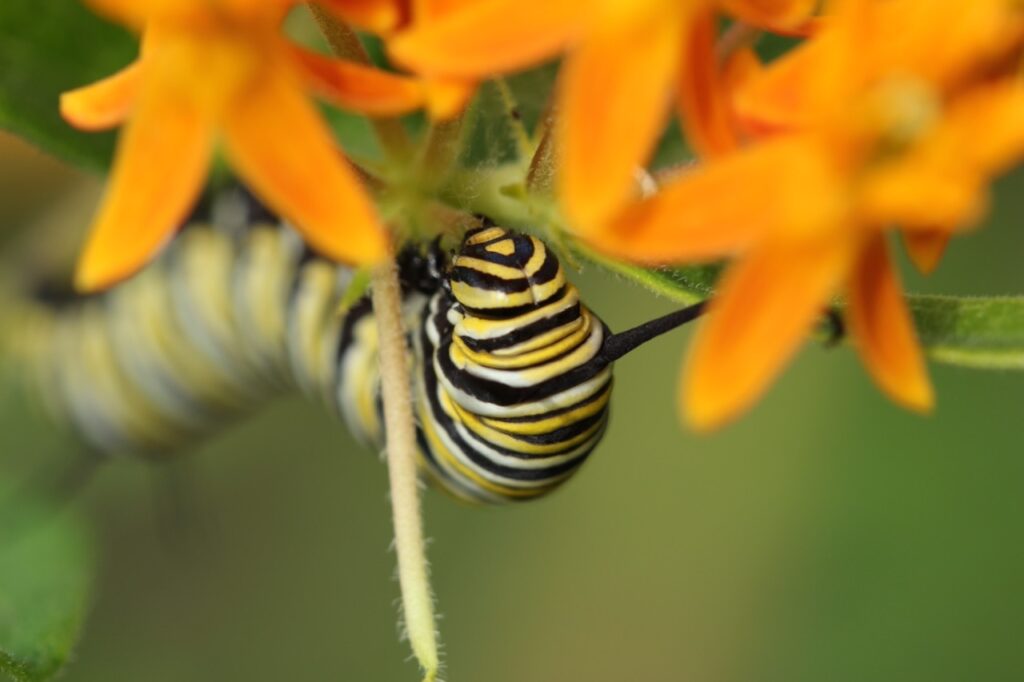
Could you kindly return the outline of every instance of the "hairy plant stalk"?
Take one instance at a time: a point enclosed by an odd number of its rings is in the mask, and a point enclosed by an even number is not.
[[[425,673],[425,681],[435,681],[439,666],[433,599],[429,581],[419,495],[416,441],[406,337],[402,322],[400,287],[396,265],[392,260],[374,270],[371,283],[373,304],[379,334],[380,368],[392,510],[399,578],[405,626],[411,647]]]
[[[314,2],[309,2],[308,7],[321,32],[336,55],[342,58],[366,65],[371,65],[371,61],[358,36],[348,25]],[[393,118],[371,117],[369,120],[374,129],[375,133],[388,155],[396,159],[407,159],[413,150],[407,133],[400,120]]]
[[[534,153],[530,161],[526,178],[526,186],[530,192],[536,194],[551,195],[554,191],[554,182],[556,158],[555,144],[553,139],[554,119],[553,112],[550,119],[543,124],[544,129]]]
[[[447,121],[433,121],[426,136],[426,142],[423,146],[419,163],[419,182],[426,188],[434,190],[442,185],[449,176],[461,152],[465,125],[465,112]]]

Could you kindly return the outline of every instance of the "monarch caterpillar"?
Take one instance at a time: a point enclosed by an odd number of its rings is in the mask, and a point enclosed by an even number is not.
[[[19,335],[20,356],[45,404],[93,449],[103,454],[138,454],[159,459],[281,393],[297,387],[343,418],[356,436],[368,443],[382,442],[376,328],[369,296],[364,296],[339,313],[339,304],[352,284],[353,272],[305,250],[297,235],[245,195],[242,221],[193,219],[152,266],[107,293],[91,297],[60,297],[40,292],[25,309]],[[412,378],[421,470],[445,491],[467,501],[494,503],[530,499],[552,490],[572,476],[599,442],[607,425],[613,361],[639,344],[699,315],[703,307],[695,305],[615,336],[582,302],[553,252],[537,238],[486,223],[466,234],[458,250],[449,257],[438,248],[405,250],[399,257],[405,325],[410,337]]]

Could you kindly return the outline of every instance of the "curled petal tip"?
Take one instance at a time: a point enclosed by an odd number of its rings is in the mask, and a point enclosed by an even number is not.
[[[934,411],[935,403],[935,397],[934,390],[930,381],[925,378],[923,381],[911,386],[906,387],[898,399],[909,408],[921,414],[929,414]]]
[[[885,381],[876,376],[876,383],[889,398],[898,405],[921,415],[929,415],[934,411],[936,400],[934,390],[930,380],[926,374],[922,374],[909,379],[905,379],[901,382]]]
[[[81,99],[78,95],[78,91],[68,91],[60,95],[59,100],[59,111],[62,118],[70,125],[80,130],[98,130],[103,128],[97,126],[90,126],[90,119],[88,109],[84,107]]]
[[[94,131],[109,129],[124,122],[136,101],[140,85],[141,65],[137,62],[116,73],[92,84],[64,92],[60,95],[59,106],[61,115],[70,125],[81,130]]]
[[[110,248],[91,239],[77,264],[73,279],[73,286],[76,291],[83,294],[91,294],[103,291],[132,276],[148,262],[144,259],[128,259]]]
[[[467,81],[451,79],[435,79],[427,82],[426,91],[427,109],[432,119],[436,121],[446,121],[459,115],[464,109],[475,90],[476,84],[471,81]]]
[[[922,274],[929,275],[938,267],[949,240],[949,234],[942,232],[907,232],[903,233],[907,253],[914,265]]]
[[[74,273],[73,284],[75,291],[84,294],[94,293],[102,290],[114,282],[117,278],[106,276],[92,264],[83,259],[78,264]]]
[[[854,269],[849,288],[848,320],[862,360],[877,384],[894,402],[918,412],[929,412],[934,406],[934,393],[915,331],[913,319],[904,299],[901,286],[884,237],[880,235],[873,238],[866,246]]]
[[[684,372],[680,384],[679,402],[684,423],[695,432],[705,434],[721,429],[742,415],[760,396],[761,390],[736,390],[736,384],[720,381],[714,375],[714,368],[702,367],[693,363],[692,358]]]
[[[732,419],[732,415],[721,406],[700,398],[693,398],[682,405],[682,417],[685,424],[693,431],[700,434],[709,434],[719,429]]]

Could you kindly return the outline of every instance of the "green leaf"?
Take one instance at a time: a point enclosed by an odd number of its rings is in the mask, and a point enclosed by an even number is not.
[[[4,672],[20,682],[36,682],[51,679],[67,661],[82,624],[92,580],[94,563],[90,537],[76,518],[68,512],[58,514],[50,508],[22,501],[12,515],[8,506],[4,506],[4,532],[0,537],[0,672]],[[23,522],[12,524],[18,530],[10,531],[11,515]]]
[[[655,268],[645,268],[617,261],[589,249],[580,243],[574,243],[571,249],[582,258],[610,271],[634,281],[657,294],[684,305],[691,305],[707,298],[712,294],[714,284],[721,270],[720,264]]]
[[[982,297],[967,297],[909,294],[906,299],[914,317],[919,337],[927,355],[935,361],[960,366],[988,369],[1024,369],[1024,296]],[[625,264],[589,251],[575,244],[574,249],[589,261],[629,279],[658,294],[684,305],[689,305],[711,295],[714,283],[721,269],[719,265],[713,265],[651,269]]]
[[[990,297],[968,297],[912,295],[908,298],[922,343],[931,357],[938,361],[967,367],[1001,369],[1024,369],[1024,296]]]
[[[510,76],[505,80],[515,100],[518,112],[525,127],[529,132],[534,133],[545,111],[550,105],[560,63],[556,61],[532,69],[520,72]]]
[[[512,164],[516,162],[518,155],[515,132],[507,114],[506,102],[503,100],[498,86],[492,82],[485,82],[480,87],[466,114],[469,128],[464,144],[462,162],[465,167],[496,167],[502,164]]]
[[[84,8],[78,0],[1,0],[0,5],[0,127],[8,129],[61,158],[77,165],[99,170],[109,165],[114,139],[113,133],[87,133],[74,130],[60,118],[58,107],[59,93],[86,84],[113,73],[130,62],[137,52],[137,41],[126,32],[101,20]]]

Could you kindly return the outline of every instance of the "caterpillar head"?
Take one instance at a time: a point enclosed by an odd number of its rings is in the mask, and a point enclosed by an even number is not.
[[[453,259],[448,274],[448,283],[452,296],[466,310],[483,317],[511,318],[540,306],[565,293],[566,281],[557,257],[537,238],[495,226],[487,226],[467,233],[459,250]]]

